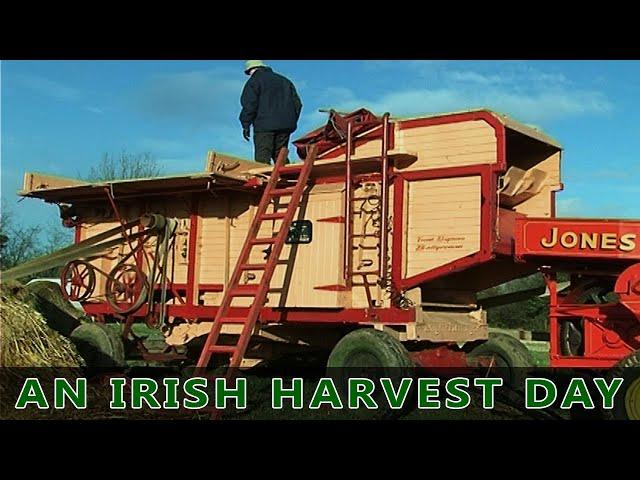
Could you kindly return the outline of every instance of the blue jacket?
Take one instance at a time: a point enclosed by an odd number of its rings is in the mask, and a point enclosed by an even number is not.
[[[255,132],[280,131],[295,132],[302,107],[301,101],[292,82],[283,76],[273,72],[271,68],[263,67],[257,69],[245,84],[241,98],[242,109],[239,119],[244,129],[248,129],[251,124]]]

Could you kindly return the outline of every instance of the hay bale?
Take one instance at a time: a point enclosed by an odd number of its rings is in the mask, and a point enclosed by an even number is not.
[[[49,327],[43,316],[31,306],[23,301],[28,294],[19,284],[12,283],[0,285],[0,367],[67,367],[76,368],[85,364],[71,341]]]

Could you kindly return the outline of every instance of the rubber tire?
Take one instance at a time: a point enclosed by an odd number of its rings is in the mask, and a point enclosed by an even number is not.
[[[396,379],[411,377],[415,374],[415,366],[406,349],[400,342],[387,333],[371,328],[361,328],[346,335],[336,344],[329,356],[327,363],[327,377],[332,378],[342,397],[346,400],[348,378],[355,376],[348,374],[355,372],[350,368],[365,368],[372,367],[368,374],[375,372],[374,378],[390,377],[397,387]],[[409,412],[412,407],[413,387],[409,393],[402,409],[391,409],[384,399],[381,386],[376,381],[376,389],[373,397],[379,408],[375,410],[362,409],[355,411],[361,419],[392,419]],[[353,364],[354,356],[365,353],[376,364],[358,365]]]
[[[609,381],[616,376],[625,379],[616,395],[613,409],[604,411],[605,418],[613,420],[631,420],[626,410],[625,401],[627,392],[629,388],[634,381],[640,381],[640,350],[637,350],[621,360],[607,374],[607,380]],[[640,402],[640,399],[636,399],[636,402]]]
[[[364,367],[370,367],[395,368],[408,369],[414,366],[411,360],[408,352],[400,342],[387,333],[371,328],[361,328],[346,335],[337,343],[331,352],[327,362],[327,368],[342,368],[349,365],[354,354],[365,352],[369,354],[378,361],[379,365],[357,365]]]
[[[85,323],[75,328],[71,333],[70,338],[85,361],[88,367],[107,368],[121,368],[125,366],[125,360],[124,345],[122,339],[115,331],[104,325],[97,323]]]
[[[525,381],[530,370],[535,366],[535,361],[530,351],[525,347],[523,343],[511,336],[501,333],[490,333],[488,340],[475,347],[467,356],[471,359],[482,356],[496,356],[498,360],[508,368],[508,373],[504,377],[504,385],[520,392],[524,391]]]

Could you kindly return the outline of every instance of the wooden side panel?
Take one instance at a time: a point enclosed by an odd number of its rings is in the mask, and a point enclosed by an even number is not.
[[[553,203],[554,199],[551,192],[561,190],[560,172],[561,152],[556,152],[541,162],[535,165],[535,168],[543,171],[548,174],[545,185],[539,193],[533,197],[514,207],[515,211],[528,216],[541,217],[550,217],[554,209]]]
[[[514,207],[514,211],[521,213],[527,216],[540,217],[550,217],[552,214],[552,200],[551,189],[548,185],[543,187],[540,193]]]
[[[364,158],[380,156],[382,148],[382,139],[376,139],[363,144],[356,147],[355,152],[354,158]]]
[[[456,123],[401,129],[396,124],[394,134],[394,148],[391,152],[403,152],[417,155],[418,160],[401,170],[407,171],[430,169],[478,164],[486,164],[497,163],[497,143],[494,129],[484,121],[468,121]],[[355,159],[380,156],[381,152],[381,139],[376,139],[356,147],[353,157]],[[336,158],[344,162],[345,155]]]
[[[229,246],[228,263],[229,279],[236,265],[247,235],[247,233],[256,210],[259,198],[255,196],[251,196],[247,194],[233,194],[229,200],[229,223],[228,242]],[[233,300],[232,306],[250,306],[252,300],[249,298],[244,298],[240,297]],[[265,248],[265,246],[254,247],[252,254],[251,261],[255,262],[260,250]],[[249,283],[257,283],[255,280]],[[206,240],[204,245],[207,245]]]
[[[396,127],[395,136],[396,142],[394,150],[402,152],[417,154],[418,160],[406,168],[406,171],[460,166],[476,164],[486,164],[497,163],[497,143],[493,128],[483,121],[469,121],[457,123],[420,127],[400,130]]]
[[[312,221],[313,235],[312,242],[308,244],[285,245],[280,258],[288,260],[287,264],[277,266],[271,285],[276,291],[269,294],[269,305],[284,307],[307,307],[312,308],[344,306],[344,292],[315,288],[343,284],[342,275],[342,245],[343,223],[327,222],[318,220],[334,218],[342,214],[343,189],[336,191],[335,186],[317,185],[303,198],[295,219]],[[282,289],[281,293],[276,289]]]
[[[51,189],[69,187],[88,183],[86,181],[44,174],[36,172],[25,172],[23,179],[23,186],[22,190],[24,193],[44,189]]]
[[[481,176],[471,176],[458,178],[426,180],[408,183],[408,200],[407,257],[407,275],[412,276],[435,268],[479,251],[480,247],[481,203]]]
[[[199,207],[200,221],[198,232],[198,253],[200,260],[200,271],[199,282],[207,284],[226,284],[225,270],[228,259],[227,244],[227,226],[229,222],[227,217],[229,197],[221,198],[211,198],[201,199]]]

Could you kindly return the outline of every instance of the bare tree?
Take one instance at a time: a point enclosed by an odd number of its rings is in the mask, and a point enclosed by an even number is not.
[[[14,211],[3,200],[0,221],[0,270],[6,270],[39,256],[48,254],[71,244],[73,240],[72,230],[65,228],[57,221],[44,226],[29,226],[19,223]],[[162,174],[162,169],[153,155],[148,152],[132,154],[123,150],[119,155],[105,154],[99,163],[91,168],[86,178],[89,181],[104,181],[122,179],[157,177]],[[37,276],[57,276],[59,268],[45,272],[41,272]]]
[[[133,154],[123,151],[117,156],[107,153],[104,154],[102,159],[96,166],[92,166],[85,180],[92,181],[105,181],[121,179],[146,178],[161,176],[162,170],[156,158],[149,152],[145,152]]]
[[[11,268],[39,255],[41,250],[38,246],[37,240],[40,229],[34,226],[22,226],[15,223],[15,219],[14,212],[6,207],[6,202],[2,202],[2,212],[0,222],[0,234],[2,238],[2,246],[0,254],[0,266],[2,270]]]
[[[73,240],[73,231],[65,228],[58,222],[50,223],[44,227],[38,226],[27,226],[17,223],[14,211],[3,200],[2,205],[2,213],[0,219],[0,270],[6,270],[39,256],[48,254],[71,244]],[[58,276],[58,269],[51,270],[39,273],[38,276]]]

